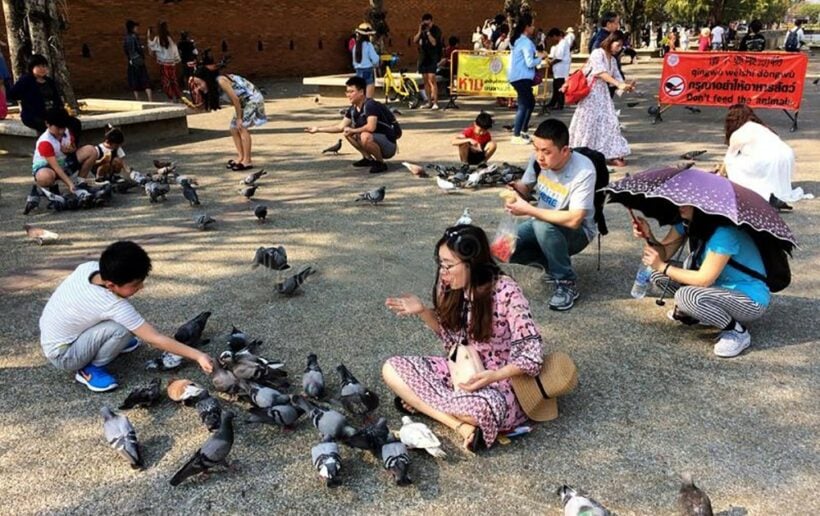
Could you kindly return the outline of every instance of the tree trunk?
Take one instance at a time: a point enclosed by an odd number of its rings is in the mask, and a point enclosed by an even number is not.
[[[59,15],[54,1],[42,0],[28,0],[26,17],[28,22],[32,48],[33,52],[44,55],[49,61],[52,74],[60,89],[64,100],[73,110],[78,110],[78,104],[71,85],[69,72],[65,64],[61,34]]]
[[[598,23],[598,13],[600,6],[600,0],[581,0],[580,4],[581,8],[581,17],[580,26],[581,32],[580,37],[579,50],[584,54],[589,45],[590,39]]]
[[[25,6],[23,0],[2,0],[3,9],[8,39],[9,51],[11,62],[11,67],[15,82],[26,72],[27,57],[31,54],[31,44],[25,22]]]
[[[365,17],[377,34],[372,38],[372,42],[378,53],[384,53],[384,39],[389,33],[389,28],[386,21],[387,12],[384,9],[384,0],[369,0],[369,8],[365,13]]]

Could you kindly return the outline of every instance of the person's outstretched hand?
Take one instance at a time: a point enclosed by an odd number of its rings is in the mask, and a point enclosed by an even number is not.
[[[317,132],[318,128],[314,126],[315,127],[308,127],[304,129],[304,132],[311,133],[309,134],[314,134]]]
[[[402,296],[394,298],[388,298],[385,303],[388,308],[397,315],[402,316],[417,315],[423,312],[425,308],[421,300],[417,296],[410,294],[403,294]]]
[[[197,359],[197,363],[204,373],[211,374],[213,371],[213,359],[209,355],[205,353],[201,353]]]

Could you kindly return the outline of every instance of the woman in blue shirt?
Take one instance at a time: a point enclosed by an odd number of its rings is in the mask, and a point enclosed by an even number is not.
[[[726,358],[737,356],[750,345],[751,339],[745,324],[762,317],[770,303],[770,292],[766,282],[741,270],[734,263],[753,271],[764,277],[766,272],[759,250],[749,234],[733,225],[722,225],[692,206],[681,206],[679,210],[683,223],[675,225],[658,245],[645,245],[642,262],[653,269],[652,281],[657,286],[674,293],[676,307],[671,313],[671,318],[687,324],[701,323],[721,329],[720,337],[714,348],[715,355]],[[691,261],[690,267],[680,267],[669,261],[687,237],[692,240],[694,250],[687,261]],[[633,225],[634,237],[656,242],[645,219],[639,218]]]
[[[361,23],[355,31],[356,35],[356,41],[352,51],[352,64],[357,76],[366,80],[366,98],[374,98],[375,90],[375,76],[374,69],[380,64],[380,56],[376,51],[374,46],[370,41],[370,36],[376,35],[370,24]]]
[[[542,63],[542,54],[538,53],[531,38],[535,29],[531,15],[522,13],[514,29],[510,40],[513,46],[510,58],[510,67],[508,71],[508,80],[518,93],[517,100],[518,105],[513,130],[512,144],[530,144],[530,139],[526,133],[531,115],[535,107],[535,98],[533,92],[533,83],[536,68]]]

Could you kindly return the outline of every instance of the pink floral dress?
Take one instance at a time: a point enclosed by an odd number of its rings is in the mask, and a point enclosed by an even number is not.
[[[500,381],[473,392],[455,392],[451,380],[446,356],[398,356],[389,358],[388,362],[411,390],[426,403],[438,410],[451,415],[469,415],[475,418],[483,433],[486,445],[491,447],[499,432],[508,431],[529,420],[517,401],[509,379]],[[542,362],[543,346],[542,338],[533,320],[528,303],[519,286],[512,278],[502,275],[496,281],[493,295],[494,311],[492,335],[487,342],[478,342],[468,335],[468,341],[480,355],[485,369],[498,370],[511,362],[529,375],[534,376],[540,372]],[[446,354],[462,340],[463,332],[449,332],[442,329],[438,334]]]

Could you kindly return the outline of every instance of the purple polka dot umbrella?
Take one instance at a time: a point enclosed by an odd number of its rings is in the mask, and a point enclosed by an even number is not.
[[[601,190],[608,193],[608,202],[618,203],[641,212],[648,217],[654,218],[662,225],[672,224],[680,219],[678,206],[692,206],[709,215],[723,217],[739,227],[744,227],[765,236],[769,235],[788,252],[797,244],[795,237],[776,209],[758,194],[721,176],[698,169],[667,167],[642,172],[611,183]]]

